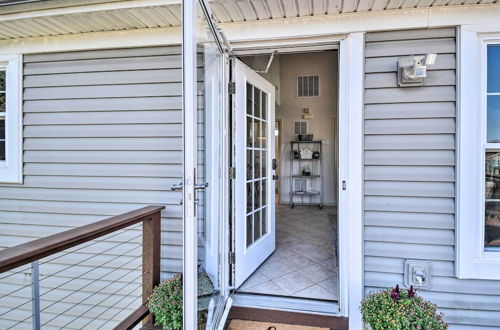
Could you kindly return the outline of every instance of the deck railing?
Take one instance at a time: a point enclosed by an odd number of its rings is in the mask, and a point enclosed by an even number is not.
[[[161,214],[163,206],[148,206],[143,208],[12,247],[0,251],[0,329],[97,329],[101,328],[130,329],[149,317],[146,302],[154,287],[160,280],[160,256]]]

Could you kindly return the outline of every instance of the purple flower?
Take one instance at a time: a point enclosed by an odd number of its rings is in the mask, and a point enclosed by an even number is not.
[[[395,285],[397,286],[392,290],[391,294],[391,298],[395,301],[401,300],[400,299],[400,292],[399,285]]]
[[[413,287],[414,286],[410,286],[410,289],[408,291],[408,296],[409,298],[413,298],[416,294],[416,292]]]

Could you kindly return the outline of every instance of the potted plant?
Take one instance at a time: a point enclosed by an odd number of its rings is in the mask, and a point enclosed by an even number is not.
[[[183,325],[183,285],[182,274],[176,274],[175,276],[159,284],[153,291],[152,295],[149,297],[147,305],[149,310],[154,316],[155,325],[160,326],[165,330],[173,330],[182,329]],[[206,329],[206,320],[209,302],[214,292],[214,288],[212,283],[208,276],[205,272],[198,272],[198,329]]]
[[[152,294],[149,298],[147,305],[150,312],[154,315],[155,325],[160,325],[166,330],[171,330],[182,329],[183,323],[183,297],[182,274],[178,274],[173,277],[163,282],[155,288]]]
[[[416,291],[411,286],[408,290],[397,287],[391,288],[377,292],[370,293],[361,303],[361,311],[364,323],[370,328],[374,330],[398,330],[429,329],[436,330],[447,329],[448,325],[444,322],[442,313],[437,313],[435,305],[416,295]]]

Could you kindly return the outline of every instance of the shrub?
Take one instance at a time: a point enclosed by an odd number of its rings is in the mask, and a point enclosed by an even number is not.
[[[155,325],[161,325],[166,330],[171,330],[182,329],[183,323],[183,296],[182,275],[178,274],[173,277],[159,284],[154,290],[148,301],[147,305],[150,312],[155,316]]]
[[[364,323],[369,325],[374,330],[398,330],[403,329],[407,330],[420,329],[426,329],[439,330],[448,328],[447,324],[444,322],[442,313],[437,314],[435,305],[416,295],[415,291],[412,286],[409,290],[401,289],[398,286],[378,292],[371,293],[361,302],[361,310]]]

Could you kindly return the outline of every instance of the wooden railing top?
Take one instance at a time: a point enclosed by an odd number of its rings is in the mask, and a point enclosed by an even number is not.
[[[160,212],[166,207],[163,206],[148,206],[139,209],[76,228],[9,248],[0,251],[0,273],[5,272],[28,263],[67,249],[132,225],[140,222],[154,214]]]

